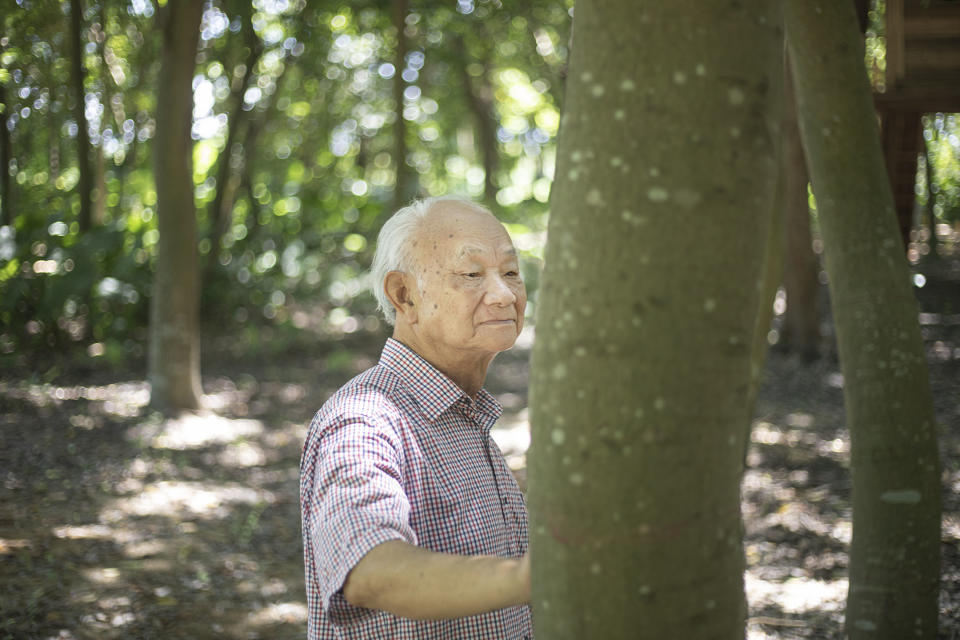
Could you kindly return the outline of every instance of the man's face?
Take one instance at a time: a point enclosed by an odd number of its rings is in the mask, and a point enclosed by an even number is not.
[[[520,274],[517,256],[510,239],[503,226],[490,214],[468,208],[461,203],[442,203],[435,204],[412,241],[411,256],[415,273],[419,274],[419,290],[412,292],[417,305],[417,331],[437,348],[472,351],[492,354],[511,348],[522,329],[526,302],[526,291]]]

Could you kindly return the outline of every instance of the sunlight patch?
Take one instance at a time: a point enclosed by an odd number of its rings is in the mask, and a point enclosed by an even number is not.
[[[182,517],[186,515],[218,517],[224,517],[228,514],[230,506],[237,504],[246,504],[251,505],[263,502],[272,503],[275,499],[272,493],[235,484],[219,485],[207,483],[163,481],[149,485],[138,495],[114,500],[100,515],[105,521],[117,521],[132,515],[139,516],[158,515],[174,517]]]
[[[306,621],[307,617],[307,609],[304,603],[296,602],[281,603],[273,604],[251,614],[248,619],[251,624],[259,626],[282,623],[301,623]]]
[[[188,414],[181,417],[157,423],[143,423],[131,429],[130,435],[135,438],[143,438],[151,447],[180,450],[198,448],[214,444],[232,443],[238,439],[261,435],[264,431],[263,423],[257,420],[245,419],[230,419],[214,415],[202,415]]]

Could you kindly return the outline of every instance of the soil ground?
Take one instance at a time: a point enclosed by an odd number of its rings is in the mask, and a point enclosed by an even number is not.
[[[229,335],[210,336],[205,343],[204,382],[212,412],[168,421],[147,409],[148,387],[140,374],[47,360],[36,370],[0,372],[0,639],[223,638],[305,638],[305,606],[298,503],[298,461],[307,423],[315,410],[346,379],[375,362],[384,336],[356,334],[332,338],[306,332],[280,348],[255,350]],[[750,639],[841,638],[850,519],[849,443],[842,406],[842,381],[834,350],[827,346],[823,359],[810,364],[772,350],[766,362],[743,486]],[[944,509],[940,639],[960,637],[960,276],[956,263],[929,270],[925,286],[917,291],[941,437]],[[526,344],[496,359],[488,384],[507,409],[496,437],[522,482],[526,444],[526,377],[529,348]],[[273,345],[265,328],[259,344]]]

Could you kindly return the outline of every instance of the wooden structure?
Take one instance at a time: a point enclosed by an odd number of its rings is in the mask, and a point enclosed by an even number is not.
[[[960,112],[960,0],[886,0],[886,84],[884,92],[875,94],[875,102],[881,122],[882,142],[903,239],[908,243],[914,209],[917,156],[924,149],[922,136],[921,115],[932,112]]]

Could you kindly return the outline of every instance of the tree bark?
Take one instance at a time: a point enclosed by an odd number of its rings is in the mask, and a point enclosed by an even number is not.
[[[192,121],[192,82],[204,0],[184,0],[169,3],[159,13],[163,40],[157,112],[156,156],[157,208],[159,237],[151,309],[149,372],[153,404],[168,411],[200,408],[199,280],[195,202],[193,193],[191,125]]]
[[[851,639],[891,640],[937,637],[940,519],[940,492],[938,455],[930,389],[917,318],[917,306],[911,290],[864,63],[864,49],[852,3],[809,3],[803,0],[787,0],[785,18],[797,96],[801,134],[816,195],[840,354],[848,427],[851,435],[853,490],[853,533],[850,557],[850,585],[846,615],[846,632]]]
[[[77,129],[77,146],[79,175],[78,192],[80,199],[80,209],[78,223],[81,232],[89,230],[92,225],[93,168],[91,160],[91,147],[89,135],[89,126],[85,112],[85,73],[83,65],[84,46],[82,40],[82,0],[70,0],[71,64],[71,76],[74,92],[74,113]]]
[[[684,0],[639,6],[631,0],[578,1],[538,317],[531,384],[532,444],[529,460],[534,619],[538,638],[742,639],[745,612],[739,488],[747,423],[751,357],[777,173],[783,48],[778,3],[753,0],[719,6]]]
[[[797,122],[796,101],[791,75],[787,70],[783,132],[784,191],[783,209],[786,257],[783,282],[786,293],[787,306],[783,326],[781,342],[785,349],[798,354],[805,360],[812,361],[818,357],[820,336],[819,323],[820,312],[819,299],[819,261],[812,247],[806,161],[803,151]]]

